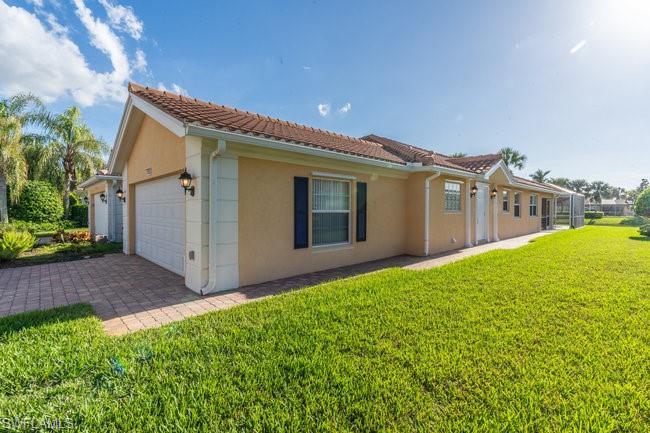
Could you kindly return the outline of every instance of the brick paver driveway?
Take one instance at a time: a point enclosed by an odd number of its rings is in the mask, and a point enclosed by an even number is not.
[[[332,280],[366,273],[390,267],[403,267],[413,269],[426,269],[446,264],[473,255],[499,248],[514,248],[524,245],[534,238],[551,233],[547,231],[426,258],[401,256],[244,287],[240,289],[206,296],[197,295],[185,287],[183,278],[140,257],[120,254],[110,254],[103,257],[76,261],[5,269],[0,269],[0,317],[35,310],[41,310],[83,302],[91,304],[104,322],[105,329],[109,334],[118,335],[171,322],[207,312],[226,308],[276,294]]]

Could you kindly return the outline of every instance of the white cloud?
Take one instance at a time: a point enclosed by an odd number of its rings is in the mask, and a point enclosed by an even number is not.
[[[312,69],[311,66],[304,65],[303,64],[302,69],[308,71]]]
[[[123,102],[126,96],[125,84],[130,76],[130,68],[127,54],[120,40],[103,21],[95,18],[82,0],[75,0],[76,12],[91,37],[91,44],[109,57],[113,71],[99,72],[91,68],[77,45],[70,39],[66,28],[60,25],[54,16],[50,17],[45,14],[42,21],[37,15],[17,6],[10,6],[0,0],[0,59],[11,59],[11,61],[0,61],[0,95],[9,95],[19,92],[31,92],[49,102],[61,97],[68,96],[81,106],[89,106],[103,100]]]
[[[27,0],[28,3],[32,4],[36,7],[38,8],[42,8],[44,5],[44,1],[42,0]]]
[[[139,40],[142,35],[144,26],[142,21],[136,16],[134,10],[129,6],[124,6],[111,3],[110,0],[99,0],[100,4],[104,7],[107,13],[111,27],[129,34],[134,39]]]
[[[325,117],[329,115],[330,109],[330,104],[326,103],[322,104],[318,104],[317,108],[320,115],[320,116]]]
[[[348,113],[351,109],[351,104],[352,103],[348,102],[338,109],[338,111],[340,114],[344,114]]]
[[[569,52],[570,54],[574,54],[581,50],[587,43],[587,41],[586,40],[582,40],[576,44]]]
[[[175,83],[171,83],[171,89],[167,88],[162,82],[159,82],[157,88],[162,91],[171,92],[182,95],[187,96],[188,94],[187,90],[184,88]]]
[[[135,59],[133,62],[133,68],[135,71],[142,72],[146,72],[147,70],[147,62],[145,54],[141,49],[137,49],[135,53]]]

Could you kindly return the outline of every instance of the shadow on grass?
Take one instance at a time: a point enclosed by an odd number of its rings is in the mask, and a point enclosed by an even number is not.
[[[22,331],[29,328],[35,328],[63,322],[71,321],[89,317],[95,315],[93,308],[87,304],[76,304],[74,305],[54,308],[44,311],[33,311],[0,318],[0,341],[3,341],[5,335]]]
[[[646,242],[650,241],[650,237],[640,236],[630,236],[629,239],[639,241],[646,241]]]

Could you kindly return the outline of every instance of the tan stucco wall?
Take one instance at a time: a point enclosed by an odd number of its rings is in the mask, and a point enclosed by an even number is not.
[[[86,188],[86,191],[88,199],[88,218],[89,230],[91,234],[95,234],[95,206],[94,201],[95,195],[103,193],[108,194],[108,185],[106,181],[100,181]]]
[[[250,158],[239,157],[239,207],[238,211],[239,225],[239,262],[240,286],[305,273],[403,254],[406,248],[407,181],[403,179],[345,171],[329,170],[327,172],[356,176],[356,181],[367,182],[367,241],[355,242],[356,217],[354,181],[352,191],[351,244],[342,246],[298,249],[293,248],[293,215],[294,201],[293,188],[294,176],[312,177],[312,171],[323,171],[316,167]],[[310,243],[312,226],[310,217]]]
[[[465,229],[466,225],[465,220],[465,200],[466,182],[461,178],[450,176],[442,175],[431,181],[430,186],[429,254],[433,254],[460,248],[464,247],[465,239]],[[445,211],[444,194],[444,187],[445,181],[452,181],[461,182],[461,212],[449,212]]]
[[[185,165],[185,144],[183,139],[175,135],[154,120],[149,117],[145,117],[134,144],[133,149],[127,161],[128,173],[128,183],[132,184],[161,177],[182,171]],[[151,169],[151,174],[147,174],[147,169]]]

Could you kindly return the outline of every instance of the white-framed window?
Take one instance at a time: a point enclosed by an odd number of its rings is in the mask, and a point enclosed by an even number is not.
[[[502,193],[502,209],[504,213],[508,213],[510,209],[510,201],[509,196],[510,192],[507,190],[503,190]]]
[[[538,208],[538,198],[537,194],[532,194],[530,197],[530,205],[529,212],[530,216],[537,216]]]
[[[349,243],[350,239],[350,212],[351,207],[350,195],[351,185],[350,181],[343,180],[312,178],[312,245],[317,246],[334,245],[338,244]]]
[[[461,184],[457,182],[445,181],[444,188],[445,211],[450,212],[461,212]]]
[[[514,217],[521,217],[521,193],[515,191],[513,201],[513,205]]]

